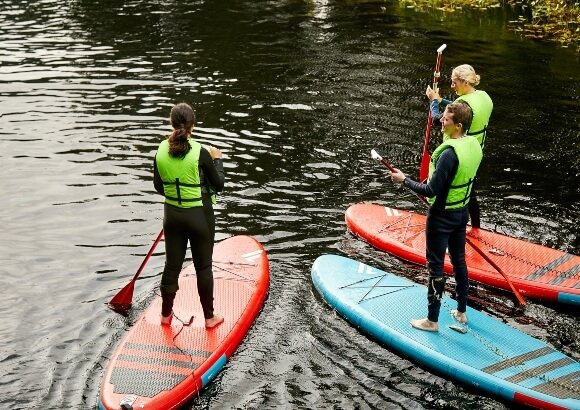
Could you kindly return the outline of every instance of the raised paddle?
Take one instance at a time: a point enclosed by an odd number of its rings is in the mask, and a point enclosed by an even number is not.
[[[466,242],[482,257],[498,272],[503,276],[506,281],[516,297],[518,301],[523,307],[527,304],[524,299],[520,293],[515,287],[509,278],[507,274],[476,245],[469,239],[466,234]],[[392,172],[396,172],[394,167],[386,160],[379,155],[375,149],[371,149],[371,154],[372,158],[381,162]],[[428,206],[429,205],[426,199],[420,195],[416,194],[416,196],[420,199],[422,203]]]
[[[431,131],[432,121],[432,116],[430,106],[429,111],[425,136],[422,157],[420,166],[419,177],[419,181],[423,182],[427,179],[429,168],[430,157],[429,150],[429,144]],[[446,47],[446,44],[442,44],[437,50],[437,57],[432,86],[433,91],[437,91],[438,86],[438,82],[440,75],[440,70],[442,57],[442,53]]]
[[[119,291],[109,303],[113,310],[120,312],[124,312],[131,307],[134,287],[135,282],[153,253],[158,244],[162,238],[164,233],[162,229],[159,233],[156,239],[145,258],[142,262],[139,268],[136,273],[128,284]]]

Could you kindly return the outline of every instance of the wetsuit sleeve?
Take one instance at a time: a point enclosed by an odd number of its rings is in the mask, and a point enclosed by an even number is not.
[[[438,120],[441,118],[443,109],[452,102],[452,101],[446,99],[442,99],[440,103],[436,100],[432,100],[430,104],[431,115],[433,120]]]
[[[436,168],[431,178],[427,184],[417,182],[407,178],[403,181],[403,185],[420,195],[430,198],[436,196],[440,193],[447,187],[449,187],[457,169],[459,162],[454,150],[450,146],[440,155],[437,161]]]
[[[154,157],[154,164],[153,181],[155,189],[159,194],[164,195],[164,188],[163,183],[156,165],[156,160]]]
[[[203,174],[206,180],[216,192],[220,192],[223,190],[225,181],[225,174],[223,166],[223,162],[221,158],[216,159],[212,159],[208,149],[202,148],[200,153],[199,166],[203,172]]]

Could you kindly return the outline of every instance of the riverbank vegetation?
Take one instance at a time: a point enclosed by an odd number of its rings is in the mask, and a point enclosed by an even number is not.
[[[576,0],[398,0],[408,7],[422,10],[435,9],[447,12],[459,12],[464,9],[480,9],[484,10],[492,8],[508,7],[512,8],[517,18],[509,22],[509,27],[513,30],[528,38],[546,40],[560,43],[563,47],[572,47],[580,52],[580,1]]]

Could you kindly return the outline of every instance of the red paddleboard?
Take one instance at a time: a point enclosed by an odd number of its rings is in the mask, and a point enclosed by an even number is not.
[[[162,410],[178,408],[210,382],[230,358],[248,331],[264,304],[269,284],[269,265],[266,252],[260,243],[248,236],[234,236],[216,244],[213,257],[214,289],[214,310],[225,317],[223,324],[207,330],[197,291],[195,271],[193,265],[186,266],[180,274],[178,290],[174,305],[174,315],[171,326],[160,326],[161,296],[156,297],[117,347],[105,372],[100,394],[99,409],[157,409]]]
[[[575,305],[580,305],[580,257],[550,248],[483,229],[468,228],[468,238],[504,271],[518,291],[528,298]],[[425,235],[426,216],[424,215],[375,204],[361,203],[350,206],[346,211],[345,218],[348,229],[353,233],[376,248],[390,253],[402,259],[422,265],[426,264],[425,250],[426,246]],[[492,286],[510,291],[510,287],[504,277],[468,244],[466,244],[466,260],[470,279]],[[447,254],[444,267],[446,273],[452,274],[453,269]]]

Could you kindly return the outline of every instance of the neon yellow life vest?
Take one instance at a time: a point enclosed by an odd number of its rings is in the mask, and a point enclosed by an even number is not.
[[[473,117],[471,125],[467,131],[467,136],[474,136],[480,144],[482,148],[484,147],[487,128],[493,108],[493,103],[489,95],[485,91],[479,90],[475,90],[474,92],[460,96],[454,102],[464,102],[468,104],[472,111]]]
[[[444,150],[451,146],[454,150],[459,162],[458,169],[452,181],[445,203],[445,210],[459,209],[468,205],[474,180],[479,166],[482,159],[482,149],[475,137],[471,136],[465,136],[460,138],[450,138],[437,147],[432,155],[429,167],[429,178],[430,180],[436,167],[437,160]],[[431,206],[435,202],[436,197],[426,198]]]
[[[187,154],[182,158],[174,157],[169,154],[169,143],[167,139],[160,143],[156,156],[156,165],[164,185],[165,203],[184,208],[190,208],[203,206],[202,199],[202,191],[199,170],[199,160],[201,149],[201,144],[189,138],[189,143],[191,148]],[[212,203],[215,203],[215,195],[212,194]]]

